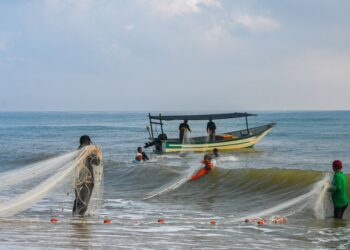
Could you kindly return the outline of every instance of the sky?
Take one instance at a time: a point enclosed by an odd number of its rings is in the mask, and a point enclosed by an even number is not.
[[[206,111],[295,110],[350,110],[350,1],[344,0],[255,0],[70,0],[0,0],[0,111],[177,111]]]

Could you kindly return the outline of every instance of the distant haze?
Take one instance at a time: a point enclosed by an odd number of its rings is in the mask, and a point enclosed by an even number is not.
[[[136,110],[230,110],[234,111],[257,110],[315,110],[350,109],[350,1],[312,0],[303,1],[289,0],[254,1],[208,0],[95,0],[48,0],[44,1],[2,0],[0,6],[0,111],[99,110],[131,111]]]

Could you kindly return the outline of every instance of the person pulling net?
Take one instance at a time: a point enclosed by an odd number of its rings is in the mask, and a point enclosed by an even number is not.
[[[89,136],[83,135],[80,139],[80,144],[79,149],[88,149],[84,158],[75,169],[74,188],[75,194],[75,198],[72,211],[74,216],[81,216],[85,215],[88,211],[92,211],[95,209],[97,209],[101,200],[102,193],[101,184],[103,175],[102,154],[101,150],[95,146],[91,146],[91,140]]]
[[[202,176],[207,174],[211,171],[216,167],[216,162],[211,155],[205,153],[203,161],[201,161],[204,167],[199,170],[196,174],[192,176],[191,180],[196,180],[202,177]]]
[[[73,209],[73,214],[83,215],[92,214],[100,206],[102,195],[103,165],[103,158],[102,153],[99,147],[95,145],[90,145],[92,140],[86,140],[87,136],[82,136],[79,150],[60,156],[21,168],[1,173],[4,178],[0,177],[0,190],[11,193],[16,194],[16,196],[0,201],[0,217],[12,216],[20,213],[30,208],[45,197],[49,197],[49,193],[60,190],[64,185],[68,185],[75,190],[75,199]],[[29,187],[30,184],[38,183],[38,179],[41,182],[33,187]],[[25,192],[17,192],[17,191],[28,190]]]

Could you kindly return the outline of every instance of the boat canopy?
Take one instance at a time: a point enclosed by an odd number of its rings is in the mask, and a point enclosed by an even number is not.
[[[167,121],[178,120],[205,120],[214,119],[212,120],[222,119],[239,118],[251,116],[257,116],[257,114],[243,113],[239,113],[235,112],[237,113],[216,114],[212,114],[192,115],[166,115],[164,116],[160,114],[156,116],[152,115],[149,115],[150,120],[151,119]]]

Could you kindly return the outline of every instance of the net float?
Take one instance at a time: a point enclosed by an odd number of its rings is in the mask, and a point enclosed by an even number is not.
[[[56,223],[60,221],[56,218],[51,218],[50,222],[52,223]]]
[[[104,222],[104,224],[109,224],[113,221],[110,219],[105,219]]]
[[[263,219],[259,220],[258,220],[257,224],[260,225],[264,225],[265,224],[265,220]]]

